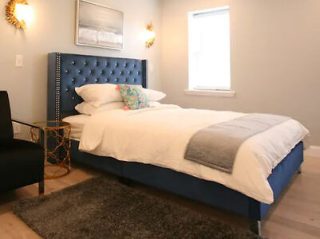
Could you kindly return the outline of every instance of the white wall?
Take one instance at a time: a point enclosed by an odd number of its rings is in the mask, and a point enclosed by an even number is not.
[[[5,20],[5,4],[9,1],[0,1],[0,7],[1,11],[0,24],[1,33],[0,40],[0,90],[7,90],[10,96],[12,113],[13,117],[21,120],[30,121],[46,120],[47,76],[47,54],[51,52],[57,52],[74,53],[94,55],[124,57],[147,59],[149,62],[149,87],[157,89],[161,88],[160,75],[159,66],[159,38],[151,49],[146,49],[141,35],[147,23],[152,21],[157,33],[160,26],[160,5],[159,0],[95,0],[95,1],[124,12],[124,50],[119,51],[88,47],[76,46],[74,42],[76,4],[76,0],[29,0],[30,5],[34,8],[35,18],[32,26],[24,31],[17,30]],[[24,67],[20,68],[15,68],[15,58],[16,54],[22,54],[24,57]]]
[[[269,112],[289,115],[303,122],[311,131],[313,144],[320,145],[320,114],[319,110],[320,96],[320,0],[168,0],[95,0],[98,2],[123,11],[125,18],[124,33],[125,37],[125,49],[120,51],[78,46],[74,45],[75,13],[75,0],[29,0],[35,11],[34,24],[24,32],[16,29],[5,21],[4,8],[7,1],[0,1],[1,16],[0,21],[1,34],[0,39],[0,90],[9,90],[13,117],[21,120],[32,121],[44,120],[46,116],[47,74],[47,54],[54,51],[107,56],[146,58],[151,64],[148,75],[151,88],[162,89],[169,95],[167,101],[189,107],[205,108],[251,112]],[[183,90],[187,88],[188,75],[187,66],[187,11],[216,7],[229,4],[231,8],[232,66],[232,86],[236,93],[235,98],[223,98],[185,95]],[[153,21],[157,35],[156,45],[150,49],[145,48],[141,36],[144,27],[149,21]],[[15,54],[24,54],[24,68],[15,68]]]
[[[161,78],[164,91],[168,94],[167,102],[171,102],[187,107],[206,108],[222,110],[232,110],[248,112],[267,112],[288,115],[299,120],[310,129],[312,135],[311,140],[312,144],[320,145],[320,112],[319,108],[320,100],[320,10],[320,0],[199,0],[162,0],[161,44]],[[232,87],[236,92],[236,96],[232,98],[223,98],[203,96],[192,96],[183,94],[188,85],[187,11],[218,7],[229,4],[231,13],[231,63]]]

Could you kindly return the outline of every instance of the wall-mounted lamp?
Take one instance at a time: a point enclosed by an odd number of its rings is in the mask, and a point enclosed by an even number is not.
[[[32,7],[28,4],[27,0],[10,0],[6,6],[6,18],[9,23],[13,24],[16,28],[21,29],[25,29],[26,26],[29,26],[33,18],[33,11]]]
[[[153,29],[153,25],[154,24],[150,23],[146,26],[145,37],[145,44],[147,48],[149,48],[154,44],[155,40],[155,33]]]

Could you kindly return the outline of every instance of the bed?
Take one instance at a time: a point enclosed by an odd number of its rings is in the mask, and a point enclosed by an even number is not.
[[[255,199],[237,191],[229,188],[213,181],[205,180],[167,168],[136,162],[127,162],[108,157],[99,156],[79,151],[79,141],[72,139],[72,161],[116,175],[122,178],[135,181],[180,195],[216,207],[230,211],[244,216],[252,221],[252,229],[259,234],[261,233],[261,222],[266,216],[272,204],[263,203]],[[143,87],[147,87],[147,64],[146,60],[91,56],[59,53],[50,53],[49,58],[48,81],[48,120],[61,120],[68,116],[76,115],[75,106],[83,100],[75,93],[75,88],[87,84],[98,84],[105,83],[142,85]],[[274,201],[276,201],[295,175],[300,169],[303,159],[303,143],[299,142],[283,160],[273,169],[268,181],[273,191]]]

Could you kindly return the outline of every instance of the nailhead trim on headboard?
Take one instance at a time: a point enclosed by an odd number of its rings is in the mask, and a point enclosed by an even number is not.
[[[56,55],[56,89],[55,109],[56,113],[55,120],[60,120],[60,88],[61,70],[61,55],[62,54],[58,53]]]

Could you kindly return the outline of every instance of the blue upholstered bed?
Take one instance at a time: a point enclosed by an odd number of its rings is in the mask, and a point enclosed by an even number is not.
[[[168,169],[146,164],[120,161],[112,158],[101,157],[78,151],[78,141],[72,141],[72,161],[86,165],[94,168],[161,189],[195,200],[242,215],[253,221],[255,230],[260,230],[260,221],[265,218],[271,206],[257,201],[239,192],[235,191],[217,183],[200,179]],[[138,84],[147,87],[147,62],[144,60],[104,57],[57,53],[49,53],[48,90],[48,120],[60,120],[67,116],[78,114],[73,107],[82,101],[73,88],[87,84],[118,83]],[[279,198],[281,194],[290,182],[293,176],[298,172],[303,161],[303,144],[301,141],[281,162],[273,171],[268,180],[274,192],[275,201]]]

